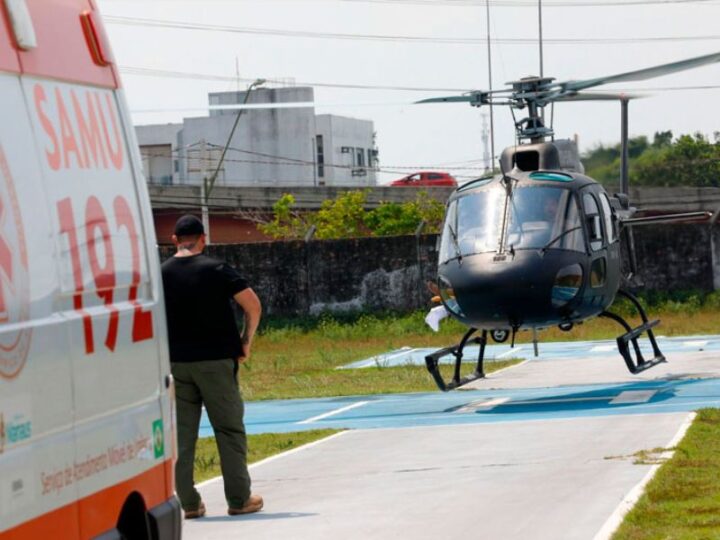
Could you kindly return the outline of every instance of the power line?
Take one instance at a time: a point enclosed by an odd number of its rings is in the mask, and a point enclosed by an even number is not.
[[[601,1],[595,0],[577,0],[573,1],[563,0],[544,2],[543,6],[552,7],[595,7],[618,6],[650,5],[704,3],[716,4],[711,0],[605,0]],[[357,3],[371,3],[381,4],[439,6],[450,7],[485,6],[485,0],[337,0],[342,2]],[[491,0],[490,5],[496,7],[537,7],[537,2],[530,0]]]
[[[246,82],[254,80],[232,76],[186,72],[129,66],[120,66],[121,73],[130,75],[172,78],[213,80],[225,82]],[[468,88],[450,88],[401,86],[383,85],[371,85],[313,82],[295,82],[295,86],[308,86],[332,88],[347,89],[382,90],[413,91],[467,92]],[[266,79],[268,84],[285,85],[286,81],[279,79]]]
[[[302,159],[261,153],[233,147],[228,147],[228,150],[267,158],[277,160],[272,161],[245,159],[240,159],[226,158],[225,161],[232,163],[241,163],[275,165],[311,166],[315,166],[316,162]],[[486,169],[481,166],[448,166],[441,164],[427,164],[423,165],[389,165],[377,167],[367,167],[370,169],[379,172],[396,173],[400,174],[409,170],[431,170],[435,169],[456,170],[474,170],[483,171]],[[212,163],[216,161],[209,157],[204,158],[200,157],[185,155],[178,155],[170,156],[166,153],[161,153],[155,154],[146,152],[141,153],[142,157],[148,158],[159,157],[168,157],[179,160]],[[323,166],[327,168],[345,169],[352,170],[360,167],[351,165],[331,164],[326,162]],[[178,151],[171,151],[171,154],[178,154]],[[208,146],[219,146],[208,143]]]
[[[190,30],[260,35],[322,39],[420,43],[467,45],[477,46],[485,44],[487,40],[480,38],[440,37],[346,33],[315,32],[280,29],[243,27],[153,19],[113,16],[107,16],[103,19],[110,24]],[[720,35],[684,36],[626,37],[611,38],[543,38],[543,43],[549,45],[575,45],[579,44],[598,45],[615,45],[624,44],[696,41],[713,41],[720,40]],[[498,37],[491,39],[491,43],[509,45],[527,45],[536,43],[536,38],[516,38]]]
[[[584,0],[550,0],[543,3],[549,7],[606,7],[648,5],[665,5],[699,3],[717,5],[717,0]],[[486,0],[326,0],[330,2],[338,2],[372,4],[405,5],[411,5],[449,7],[461,7],[484,6]],[[490,0],[490,6],[497,7],[530,7],[537,8],[537,2],[530,0]],[[103,0],[108,4],[116,0]],[[242,0],[226,0],[235,3]],[[196,0],[196,1],[205,3],[206,0]],[[164,0],[168,2],[175,2],[175,0]]]

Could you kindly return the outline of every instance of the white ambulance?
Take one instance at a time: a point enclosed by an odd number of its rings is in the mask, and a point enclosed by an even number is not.
[[[0,0],[0,540],[104,538],[175,539],[180,538],[180,512],[173,486],[174,422],[162,290],[150,207],[135,136],[101,20],[93,0]]]

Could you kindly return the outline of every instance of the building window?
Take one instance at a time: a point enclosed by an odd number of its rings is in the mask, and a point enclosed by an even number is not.
[[[317,167],[317,173],[318,177],[324,177],[324,156],[323,135],[317,135],[316,138]]]
[[[355,151],[355,161],[354,166],[357,167],[365,167],[364,152],[362,148],[356,148]]]

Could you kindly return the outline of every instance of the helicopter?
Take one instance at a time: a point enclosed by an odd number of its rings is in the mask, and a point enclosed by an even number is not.
[[[587,89],[610,83],[644,80],[720,61],[720,53],[716,53],[615,75],[579,81],[556,82],[550,77],[528,77],[508,83],[509,88],[490,91],[474,91],[458,96],[428,98],[416,103],[468,102],[472,107],[508,106],[513,114],[517,144],[503,150],[499,158],[500,173],[473,180],[457,188],[449,198],[440,235],[437,278],[432,288],[449,314],[469,328],[458,343],[425,356],[426,367],[440,390],[448,391],[485,377],[483,365],[488,336],[502,343],[522,330],[538,330],[556,326],[565,332],[588,319],[603,317],[615,321],[624,331],[615,341],[628,370],[635,375],[666,361],[652,330],[660,321],[651,319],[630,289],[636,269],[632,227],[654,223],[710,219],[710,212],[692,212],[637,218],[628,198],[628,101],[639,96],[605,93],[582,93]],[[620,193],[610,195],[599,182],[585,175],[575,144],[569,140],[555,140],[552,124],[545,126],[543,108],[558,102],[616,100],[621,102],[621,141],[622,155]],[[617,296],[624,297],[634,306],[643,322],[634,328],[624,318],[608,309]],[[480,345],[474,372],[460,376],[464,348],[471,343]],[[455,356],[452,380],[445,381],[439,369],[440,358]],[[638,339],[645,335],[650,343],[653,358],[644,358]],[[627,244],[630,271],[623,274],[621,244]],[[517,121],[514,110],[527,109],[527,116]]]

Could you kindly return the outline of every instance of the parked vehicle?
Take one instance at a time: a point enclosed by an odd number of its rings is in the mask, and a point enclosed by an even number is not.
[[[391,182],[389,186],[407,186],[450,187],[457,187],[457,183],[454,177],[445,172],[425,171],[421,171]]]
[[[92,0],[12,0],[0,4],[0,310],[0,540],[115,538],[162,540],[180,538],[180,509],[174,494],[173,473],[175,424],[160,271],[150,206],[135,135],[101,20]]]

